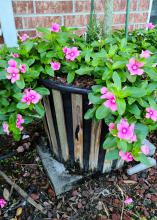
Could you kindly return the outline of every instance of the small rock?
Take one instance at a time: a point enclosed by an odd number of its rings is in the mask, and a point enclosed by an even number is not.
[[[101,211],[103,209],[103,205],[101,201],[99,201],[96,207],[97,210]]]

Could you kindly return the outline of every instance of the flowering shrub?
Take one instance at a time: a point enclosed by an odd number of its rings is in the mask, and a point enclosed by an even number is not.
[[[17,141],[24,126],[32,121],[34,117],[44,117],[44,110],[41,101],[43,96],[50,94],[47,89],[38,85],[38,79],[41,77],[67,76],[67,83],[72,83],[76,76],[90,76],[95,82],[89,95],[90,108],[85,115],[85,119],[105,120],[109,127],[109,134],[105,137],[104,146],[105,149],[110,149],[107,153],[107,159],[116,159],[120,157],[126,161],[136,160],[148,164],[149,162],[146,156],[150,153],[148,147],[142,144],[148,133],[157,128],[157,108],[156,99],[157,77],[156,61],[157,57],[156,53],[157,47],[156,39],[157,29],[151,24],[147,25],[148,30],[142,30],[131,32],[127,43],[124,37],[124,33],[119,31],[114,33],[108,38],[100,39],[89,44],[83,39],[74,34],[65,27],[61,27],[57,24],[52,24],[51,29],[42,28],[38,28],[39,34],[31,39],[28,35],[21,36],[19,42],[19,47],[10,49],[4,47],[0,52],[0,85],[1,89],[0,94],[1,101],[0,106],[0,118],[3,130],[7,134],[12,134]]]

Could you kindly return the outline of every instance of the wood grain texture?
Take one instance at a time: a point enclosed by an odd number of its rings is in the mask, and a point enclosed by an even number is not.
[[[74,155],[75,161],[79,161],[81,169],[82,167],[83,169],[83,118],[82,101],[82,95],[74,94],[72,94],[72,107],[73,125],[73,131],[74,149]]]
[[[67,134],[66,130],[65,121],[63,105],[62,97],[60,91],[54,90],[52,90],[53,97],[54,103],[55,112],[56,116],[57,123],[59,135],[61,147],[63,160],[65,161],[69,160],[69,150],[67,138]]]
[[[106,159],[105,157],[103,168],[103,173],[106,173],[111,171],[112,167],[113,160],[112,162],[112,160],[110,161],[111,160],[106,160]],[[106,152],[110,151],[110,149],[107,149]]]
[[[123,167],[124,163],[124,160],[120,159],[118,159],[116,167],[116,169],[121,169],[119,168]]]
[[[43,98],[43,102],[46,113],[47,125],[48,125],[49,135],[52,145],[53,149],[52,149],[55,155],[58,156],[59,156],[58,146],[57,143],[55,131],[53,123],[52,115],[51,111],[50,104],[48,96],[47,96]]]
[[[101,127],[101,123],[102,123],[101,121],[97,122],[93,120],[92,122],[91,135],[91,143],[90,148],[89,165],[89,169],[92,170],[92,171],[97,169],[98,163],[98,159],[100,144]]]

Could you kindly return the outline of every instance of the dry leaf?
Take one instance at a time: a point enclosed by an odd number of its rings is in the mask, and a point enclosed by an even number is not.
[[[129,184],[137,184],[137,182],[133,180],[123,180],[124,183]]]
[[[3,196],[5,200],[9,201],[9,198],[10,194],[8,190],[9,189],[4,188],[3,192]]]
[[[16,211],[16,216],[20,216],[22,213],[22,208],[20,206]]]

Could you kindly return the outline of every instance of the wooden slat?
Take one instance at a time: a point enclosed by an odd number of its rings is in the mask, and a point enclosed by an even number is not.
[[[72,107],[73,125],[73,131],[74,149],[74,155],[75,161],[79,161],[81,169],[82,167],[83,169],[83,118],[82,101],[82,95],[74,94],[72,94]]]
[[[116,169],[120,169],[124,164],[124,160],[120,159],[117,161]]]
[[[63,106],[63,103],[60,91],[54,90],[52,90],[53,97],[54,103],[54,105],[56,117],[58,129],[60,141],[62,153],[62,156],[65,162],[66,161],[69,159],[69,149],[68,145],[66,129],[65,122]]]
[[[43,100],[44,107],[46,112],[46,117],[48,126],[49,134],[53,149],[54,154],[57,156],[59,156],[58,146],[57,143],[55,131],[53,123],[52,113],[51,112],[50,103],[48,97],[44,97]]]
[[[101,127],[101,121],[97,122],[93,120],[92,122],[91,135],[91,143],[90,147],[89,164],[89,169],[92,170],[97,169],[98,159],[100,144]]]
[[[106,159],[105,157],[103,169],[103,173],[105,173],[111,171],[112,163],[113,161],[106,160]],[[109,148],[108,150],[107,148],[106,153],[111,150]]]

